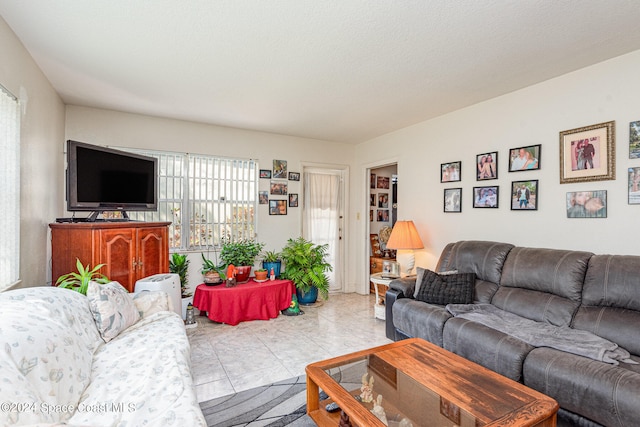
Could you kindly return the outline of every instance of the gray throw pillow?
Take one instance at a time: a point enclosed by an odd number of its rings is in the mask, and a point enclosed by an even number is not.
[[[431,271],[420,267],[416,267],[416,280],[413,297],[416,300],[423,280],[425,271]],[[438,273],[440,275],[446,275],[457,274],[459,270],[448,270],[450,271],[446,271]]]
[[[416,300],[438,305],[457,304],[468,304],[473,303],[474,290],[476,277],[475,273],[439,274],[429,270],[425,270],[422,277],[422,281],[417,294]]]

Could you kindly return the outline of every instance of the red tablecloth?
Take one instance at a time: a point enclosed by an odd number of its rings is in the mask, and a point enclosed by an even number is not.
[[[295,289],[291,280],[276,280],[257,283],[252,279],[246,283],[227,288],[224,284],[213,286],[202,284],[198,285],[195,291],[193,305],[201,311],[206,311],[208,318],[214,321],[234,325],[249,320],[266,320],[277,317],[280,311],[289,307]]]

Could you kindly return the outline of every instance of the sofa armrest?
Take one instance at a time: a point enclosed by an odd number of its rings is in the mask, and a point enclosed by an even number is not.
[[[385,295],[385,330],[387,338],[395,341],[396,339],[395,327],[393,323],[393,305],[397,299],[406,298],[413,298],[416,279],[415,277],[408,277],[394,280],[389,284],[389,288]]]
[[[134,294],[133,300],[142,318],[147,317],[154,313],[161,311],[172,311],[173,309],[171,301],[167,293],[163,291],[143,291]]]
[[[415,290],[416,280],[416,276],[411,276],[393,280],[389,285],[389,288],[396,290],[402,293],[404,298],[412,298]]]

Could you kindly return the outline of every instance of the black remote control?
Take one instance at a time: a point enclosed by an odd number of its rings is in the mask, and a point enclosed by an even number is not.
[[[326,405],[325,410],[330,413],[338,411],[340,408],[336,402],[332,402],[332,403]]]

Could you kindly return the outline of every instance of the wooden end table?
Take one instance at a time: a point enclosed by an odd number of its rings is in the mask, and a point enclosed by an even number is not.
[[[372,413],[373,403],[360,403],[362,376],[366,374],[368,379],[373,378],[372,394],[375,401],[380,394],[389,426],[399,425],[405,419],[415,426],[525,426],[556,427],[557,401],[525,386],[421,339],[409,339],[386,345],[311,364],[306,367],[307,381],[307,414],[321,427],[353,424],[362,427],[382,427],[386,426]],[[335,401],[342,410],[331,414],[325,410],[325,405]],[[330,397],[321,401],[319,396],[319,387]]]

